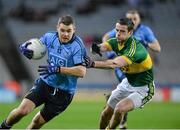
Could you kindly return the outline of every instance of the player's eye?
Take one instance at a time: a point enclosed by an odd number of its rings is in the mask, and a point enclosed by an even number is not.
[[[61,32],[65,32],[65,30],[64,29],[60,29]]]
[[[73,31],[71,30],[67,30],[68,33],[71,33]]]

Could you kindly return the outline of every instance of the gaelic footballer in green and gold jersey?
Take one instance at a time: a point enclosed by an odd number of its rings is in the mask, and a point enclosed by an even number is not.
[[[132,37],[128,37],[130,38],[125,42],[121,44],[119,43],[118,42],[116,38],[113,38],[109,40],[105,43],[109,50],[113,50],[117,55],[117,56],[121,56],[128,64],[127,66],[121,67],[121,69],[125,74],[130,84],[134,86],[142,86],[146,84],[148,84],[153,81],[153,74],[152,69],[153,65],[150,56],[144,46],[138,41]]]
[[[92,61],[90,57],[85,57],[86,68],[102,68],[102,69],[119,67],[125,74],[126,78],[123,79],[121,83],[118,84],[116,89],[112,91],[112,93],[107,102],[107,104],[101,115],[99,129],[115,129],[119,123],[123,120],[125,114],[133,109],[140,108],[144,105],[151,100],[154,93],[153,71],[152,70],[153,65],[149,54],[142,44],[134,38],[133,39],[132,35],[134,24],[130,19],[125,18],[119,20],[116,24],[116,38],[109,39],[108,41],[100,44],[101,45],[93,44],[91,50],[101,56],[101,52],[111,51],[115,52],[117,56],[113,59],[101,61]]]
[[[111,51],[115,52],[117,56],[113,59],[101,61],[92,61],[90,57],[85,57],[86,68],[103,68],[101,69],[110,68],[114,68],[119,67],[125,74],[126,78],[123,79],[121,83],[118,84],[116,89],[112,91],[111,95],[108,100],[105,108],[102,112],[100,119],[100,123],[99,128],[102,129],[115,129],[123,119],[125,114],[130,111],[137,108],[141,108],[143,106],[152,99],[152,97],[154,94],[154,90],[153,73],[152,69],[153,65],[149,54],[142,44],[134,38],[133,39],[132,35],[134,24],[130,19],[125,18],[119,20],[116,24],[116,38],[109,39],[108,41],[100,44],[101,45],[93,44],[91,50],[101,56],[101,52]]]
[[[132,36],[133,28],[133,22],[126,18],[116,23],[116,38],[109,39],[109,40],[99,45],[93,45],[91,50],[99,54],[101,53],[99,52],[114,51],[116,54],[118,56],[111,60],[108,60],[104,62],[100,61],[95,61],[95,68],[111,68],[120,67],[123,72],[124,72],[126,77],[127,77],[129,83],[134,87],[141,86],[151,83],[153,80],[153,75],[152,68],[153,66],[152,61],[148,52],[144,46],[137,40]]]

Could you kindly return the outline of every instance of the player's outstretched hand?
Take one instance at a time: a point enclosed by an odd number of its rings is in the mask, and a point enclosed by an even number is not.
[[[43,78],[46,78],[50,75],[60,73],[61,67],[59,66],[45,65],[40,65],[38,70],[39,74],[40,75],[44,75],[45,77]]]
[[[95,53],[102,57],[102,53],[100,51],[100,47],[95,43],[93,43],[90,49],[91,52],[94,53]]]
[[[86,56],[84,57],[85,63],[86,68],[93,68],[95,66],[95,62],[88,56]]]
[[[19,45],[19,49],[22,54],[29,59],[32,59],[33,55],[33,51],[27,48],[29,44],[30,46],[31,42],[27,42],[23,44],[21,44]]]

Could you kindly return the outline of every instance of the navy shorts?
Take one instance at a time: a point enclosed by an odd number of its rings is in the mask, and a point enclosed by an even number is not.
[[[26,94],[25,98],[29,99],[30,100],[35,103],[36,107],[40,106],[40,105],[44,104],[44,105],[40,111],[41,114],[45,121],[47,121],[47,122],[62,112],[68,107],[71,102],[73,98],[73,94],[71,94],[65,91],[58,89],[56,89],[46,84],[43,80],[39,79],[38,81],[32,89]]]

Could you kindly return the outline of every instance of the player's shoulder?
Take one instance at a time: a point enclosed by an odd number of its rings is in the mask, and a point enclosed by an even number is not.
[[[104,44],[108,44],[106,45],[111,46],[111,47],[114,51],[114,48],[116,48],[118,44],[117,39],[115,38],[110,38],[109,40],[104,43]]]
[[[75,35],[74,37],[73,44],[80,47],[84,47],[84,45],[83,41],[79,36]]]
[[[107,32],[106,34],[111,38],[115,37],[116,33],[116,29],[114,27],[113,29]]]
[[[131,40],[130,41],[132,42],[129,42],[137,45],[135,46],[143,46],[143,43],[139,40],[137,39],[133,36],[131,36]]]
[[[117,42],[117,39],[115,38],[111,38],[107,41],[110,42]]]
[[[125,46],[126,46],[130,47],[135,46],[140,43],[134,36],[130,36],[126,42],[125,41]]]
[[[79,37],[81,36],[75,35],[74,38],[75,36],[74,41],[77,42],[83,43],[83,40]]]
[[[48,37],[58,37],[58,35],[57,31],[49,31],[45,33],[45,36]]]
[[[142,29],[144,31],[152,31],[152,30],[148,25],[142,24],[140,25],[140,29]]]
[[[116,28],[114,28],[107,33],[116,33]]]

